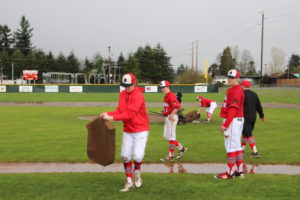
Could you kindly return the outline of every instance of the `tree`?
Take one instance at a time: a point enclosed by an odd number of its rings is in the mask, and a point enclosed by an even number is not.
[[[125,62],[124,66],[123,67],[123,72],[124,74],[128,73],[132,73],[137,77],[135,78],[140,79],[140,73],[139,64],[137,59],[134,55],[130,54],[129,53],[128,58]]]
[[[246,73],[247,76],[254,76],[258,75],[256,71],[255,62],[254,61],[250,61],[249,65],[249,69]]]
[[[14,40],[13,39],[11,31],[8,27],[7,25],[1,26],[0,24],[0,52],[5,51],[9,52],[9,54],[13,53],[11,51],[11,47],[13,43]]]
[[[156,48],[152,49],[148,44],[144,47],[139,47],[137,51],[134,55],[138,62],[138,67],[140,72],[140,76],[141,80],[146,82],[153,83],[157,83],[161,81],[162,80],[169,80],[171,83],[174,78],[173,72],[173,69],[170,63],[170,57],[167,56],[167,54],[162,47],[161,47],[159,43]]]
[[[276,47],[273,47],[271,50],[271,59],[272,59],[270,63],[269,64],[269,73],[271,74],[279,72],[283,72],[284,71],[285,61],[285,53],[280,49]]]
[[[238,46],[237,45],[232,48],[231,49],[233,62],[233,66],[237,66],[240,61],[240,51]]]
[[[187,71],[187,66],[185,67],[182,63],[177,69],[177,75],[181,75],[180,74]]]
[[[208,72],[211,77],[213,78],[217,75],[220,75],[220,72],[219,65],[218,65],[215,63],[213,64],[208,68]]]
[[[120,67],[120,73],[123,74],[124,73],[123,70],[124,65],[125,67],[125,62],[126,62],[124,57],[122,53],[121,53],[119,57],[118,58],[117,62],[117,66]]]
[[[61,53],[60,53],[57,58],[55,64],[54,72],[65,72],[64,69],[68,67],[65,66],[67,66],[67,62],[65,56]]]
[[[14,31],[15,47],[15,48],[19,48],[23,55],[27,56],[30,52],[34,50],[34,47],[32,46],[31,39],[33,35],[32,32],[33,32],[33,28],[30,28],[30,26],[29,21],[24,17],[26,16],[22,16],[20,23],[20,29],[19,27],[15,33]]]
[[[252,53],[248,50],[243,50],[240,63],[239,64],[239,68],[241,75],[243,75],[250,74],[247,72],[252,71],[252,72],[249,73],[251,73],[253,72],[253,67],[252,69],[250,69],[251,67],[251,63],[254,64],[253,57],[251,54]]]
[[[294,54],[292,54],[289,60],[288,65],[288,70],[291,72],[293,72],[297,69],[295,68],[300,68],[300,55]]]
[[[190,84],[201,83],[205,83],[205,80],[204,75],[197,72],[192,69],[188,69],[188,70],[184,72],[177,76],[177,82],[181,83],[182,84]]]
[[[229,70],[235,68],[234,63],[234,61],[232,57],[231,52],[229,47],[226,47],[223,51],[223,53],[221,57],[221,62],[219,67],[220,71],[220,75],[226,75]]]
[[[72,51],[67,58],[66,63],[66,64],[63,70],[64,72],[73,73],[78,73],[80,71],[79,68],[80,64],[78,60]]]

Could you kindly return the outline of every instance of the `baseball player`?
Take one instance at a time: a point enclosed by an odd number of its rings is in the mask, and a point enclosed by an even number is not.
[[[256,145],[252,132],[254,128],[256,120],[256,112],[258,113],[261,120],[264,121],[264,116],[263,109],[261,105],[260,101],[256,93],[250,90],[251,83],[245,79],[242,83],[242,87],[244,91],[245,98],[244,107],[244,118],[245,118],[243,130],[242,135],[242,145],[243,151],[248,142],[252,150],[250,157],[255,158],[259,158],[259,153],[258,153]]]
[[[121,85],[126,88],[120,93],[118,106],[116,110],[114,111],[100,114],[104,119],[108,120],[123,121],[123,131],[121,153],[121,158],[123,161],[126,177],[126,182],[124,186],[120,191],[122,192],[126,192],[134,188],[134,187],[138,188],[142,186],[141,172],[141,168],[142,162],[145,152],[146,145],[149,132],[149,121],[146,109],[144,97],[140,88],[136,87],[136,77],[131,73],[123,75]],[[134,171],[132,168],[132,157],[134,160]],[[134,184],[133,181],[133,170],[134,172]]]
[[[216,102],[212,100],[207,98],[203,98],[202,96],[197,96],[196,101],[197,99],[200,103],[200,107],[198,111],[197,110],[197,114],[200,114],[201,110],[204,110],[202,109],[206,108],[207,119],[206,122],[210,123],[212,115],[214,111],[217,107],[217,106]]]
[[[220,116],[224,118],[223,122],[221,126],[221,131],[224,135],[224,141],[225,147],[227,154],[227,164],[228,168],[227,171],[218,175],[214,176],[217,179],[231,179],[234,175],[238,176],[242,179],[244,177],[243,170],[243,152],[241,146],[241,137],[243,128],[244,118],[244,113],[243,109],[244,103],[244,93],[241,86],[239,84],[239,80],[240,74],[238,70],[233,69],[228,72],[227,76],[228,78],[228,82],[231,87],[227,91],[221,111]],[[237,170],[234,174],[233,168],[237,163]]]
[[[176,139],[176,128],[178,120],[178,117],[177,112],[180,108],[181,106],[176,97],[171,91],[170,89],[170,85],[169,81],[165,80],[164,80],[160,82],[160,87],[162,91],[165,95],[164,100],[164,109],[163,114],[165,117],[164,134],[164,138],[169,141],[169,155],[163,158],[161,158],[161,161],[171,161],[175,159],[174,155],[175,147],[179,148],[179,152],[176,158],[178,159],[179,158],[183,156],[187,150],[187,148],[181,145]]]

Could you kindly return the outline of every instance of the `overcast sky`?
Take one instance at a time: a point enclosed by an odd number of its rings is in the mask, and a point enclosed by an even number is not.
[[[108,57],[108,46],[110,46],[116,60],[121,51],[127,57],[128,53],[136,51],[139,46],[150,45],[154,48],[159,42],[167,52],[175,69],[181,64],[192,65],[192,42],[199,41],[198,51],[199,55],[198,60],[200,71],[204,68],[204,59],[209,59],[209,65],[215,62],[217,56],[225,47],[238,45],[240,51],[246,49],[251,52],[259,69],[260,61],[261,21],[262,17],[260,12],[264,11],[266,19],[265,24],[264,61],[267,65],[270,60],[271,47],[280,48],[286,55],[286,61],[294,53],[300,54],[300,0],[294,0],[0,0],[0,25],[7,25],[14,31],[18,28],[21,16],[25,15],[34,30],[32,39],[34,46],[47,52],[51,50],[56,56],[61,51],[67,56],[72,50],[78,58],[82,59],[86,57],[91,58],[98,52],[104,57]]]

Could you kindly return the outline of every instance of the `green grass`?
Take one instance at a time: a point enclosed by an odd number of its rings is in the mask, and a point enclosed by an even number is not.
[[[254,199],[259,200],[282,199],[292,200],[299,199],[300,193],[300,176],[280,175],[249,175],[244,179],[226,180],[214,180],[211,174],[204,175],[192,174],[157,174],[143,173],[143,187],[126,193],[120,193],[119,190],[124,184],[124,173],[66,173],[64,174],[52,173],[50,174],[0,174],[0,200],[21,200],[25,199],[38,200],[65,200],[69,199],[76,200],[80,200],[85,199],[90,200],[94,199],[101,200],[114,200],[118,199],[127,200],[149,200],[166,200],[199,199],[214,200],[218,199],[227,200],[249,200]]]
[[[24,93],[0,93],[0,102],[113,102],[118,101],[118,94],[114,93],[51,93],[30,93],[32,94]],[[279,89],[260,89],[254,88],[253,91],[257,92],[262,102],[267,103],[275,102],[279,103],[283,103],[300,104],[300,89],[285,89],[287,90]],[[219,93],[209,93],[205,94],[185,93],[183,95],[183,102],[195,102],[196,95],[203,95],[204,97],[211,98],[218,102],[223,102],[226,90],[227,89],[220,89]],[[164,94],[160,93],[145,93],[145,97],[147,102],[162,102]]]
[[[13,161],[30,162],[37,162],[41,161],[52,162],[87,162],[89,161],[86,155],[86,148],[87,132],[85,126],[88,121],[81,120],[77,119],[78,116],[87,115],[95,115],[101,112],[111,110],[111,108],[76,107],[30,107],[22,106],[18,107],[10,106],[6,107],[2,106],[0,118],[1,123],[0,134],[0,162]],[[258,149],[262,156],[260,159],[250,159],[248,156],[250,152],[249,146],[246,149],[246,163],[277,163],[300,164],[299,156],[300,154],[299,143],[300,137],[299,133],[300,129],[298,121],[299,117],[299,110],[285,109],[265,109],[266,122],[257,121],[254,133]],[[189,152],[182,158],[182,162],[217,163],[223,163],[226,161],[223,141],[223,137],[219,131],[221,120],[218,116],[219,111],[218,109],[213,117],[214,121],[212,124],[195,124],[191,123],[183,126],[178,126],[177,133],[177,138],[181,143],[189,148]],[[168,150],[168,143],[163,138],[163,123],[152,123],[145,158],[145,162],[160,162],[159,159],[167,154]],[[117,148],[116,159],[120,162],[120,150],[122,122],[114,122],[117,130]],[[151,110],[159,110],[159,107]]]

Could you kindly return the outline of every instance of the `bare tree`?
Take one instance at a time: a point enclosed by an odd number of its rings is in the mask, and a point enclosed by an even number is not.
[[[269,74],[271,74],[279,72],[283,72],[285,67],[286,67],[286,63],[285,54],[280,48],[274,47],[271,50],[271,62],[269,62]]]
[[[247,74],[250,70],[251,66],[251,62],[253,62],[253,57],[250,51],[248,50],[243,50],[240,63],[240,71],[242,75],[243,75]]]
[[[239,66],[240,58],[240,51],[238,46],[236,44],[235,46],[230,48],[232,53],[232,57],[234,62],[234,66],[235,68],[238,64]]]

